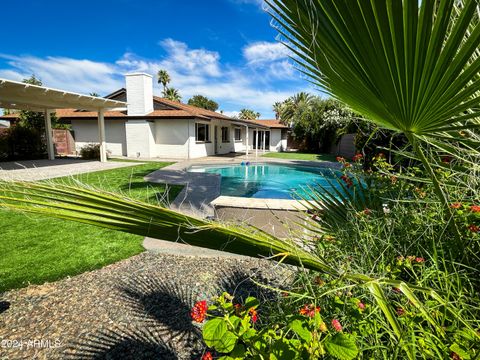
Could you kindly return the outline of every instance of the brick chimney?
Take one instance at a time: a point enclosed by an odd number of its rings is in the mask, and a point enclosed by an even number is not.
[[[145,73],[133,73],[125,75],[126,82],[127,102],[127,114],[130,116],[134,115],[139,116],[145,115],[153,111],[153,83],[152,76]]]

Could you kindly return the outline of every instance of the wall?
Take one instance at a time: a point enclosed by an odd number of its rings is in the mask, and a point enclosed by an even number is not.
[[[111,151],[111,155],[123,156],[127,155],[127,148],[125,126],[125,120],[105,120],[105,127],[106,143],[107,151]],[[77,152],[85,145],[93,143],[99,143],[98,128],[98,124],[97,120],[72,120],[71,122],[75,143],[75,148]]]
[[[338,143],[333,145],[331,151],[329,151],[333,154],[349,158],[354,156],[356,152],[354,141],[355,133],[351,133],[353,134],[347,134],[343,135]]]
[[[153,124],[145,120],[128,120],[125,124],[127,147],[127,156],[135,158],[139,157],[142,158],[146,158],[155,157],[154,149],[155,139],[154,135],[155,128]]]
[[[282,148],[283,144],[282,142],[281,135],[282,130],[280,129],[271,129],[270,132],[270,151],[274,151],[278,152],[286,150],[286,146]]]
[[[155,156],[162,158],[184,159],[188,159],[188,135],[190,124],[190,120],[184,119],[164,119],[164,120],[155,120]]]

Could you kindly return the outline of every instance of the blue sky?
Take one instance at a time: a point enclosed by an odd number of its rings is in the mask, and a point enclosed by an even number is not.
[[[2,28],[3,32],[0,51],[0,78],[20,80],[34,73],[46,86],[84,93],[97,92],[104,95],[124,86],[123,74],[134,71],[143,71],[154,75],[159,68],[168,70],[172,79],[171,86],[178,88],[185,101],[194,94],[202,94],[216,100],[227,114],[232,114],[245,106],[259,111],[264,119],[273,117],[270,105],[300,91],[315,91],[293,66],[285,47],[276,41],[276,30],[270,26],[270,17],[262,9],[261,0],[188,0],[184,1],[172,0],[95,0],[70,1],[50,0],[25,0],[21,1],[8,1],[3,4]],[[160,86],[155,86],[155,92],[160,95]]]

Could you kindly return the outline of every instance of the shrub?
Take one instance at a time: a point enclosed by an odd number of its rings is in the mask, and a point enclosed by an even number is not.
[[[82,159],[91,160],[99,160],[100,158],[100,144],[87,144],[80,149],[80,155]]]
[[[34,128],[21,125],[20,123],[10,128],[3,130],[0,134],[0,159],[9,161],[16,160],[29,160],[46,158],[47,155],[44,134],[40,131]]]

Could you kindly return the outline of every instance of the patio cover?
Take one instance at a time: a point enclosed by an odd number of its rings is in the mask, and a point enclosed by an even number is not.
[[[100,148],[100,161],[106,162],[106,145],[105,136],[104,113],[107,110],[123,110],[128,105],[124,102],[86,95],[40,86],[32,85],[0,78],[0,108],[24,110],[43,112],[45,116],[47,147],[49,159],[53,160],[55,155],[52,136],[51,121],[51,113],[58,109],[73,108],[98,112],[98,128]]]

